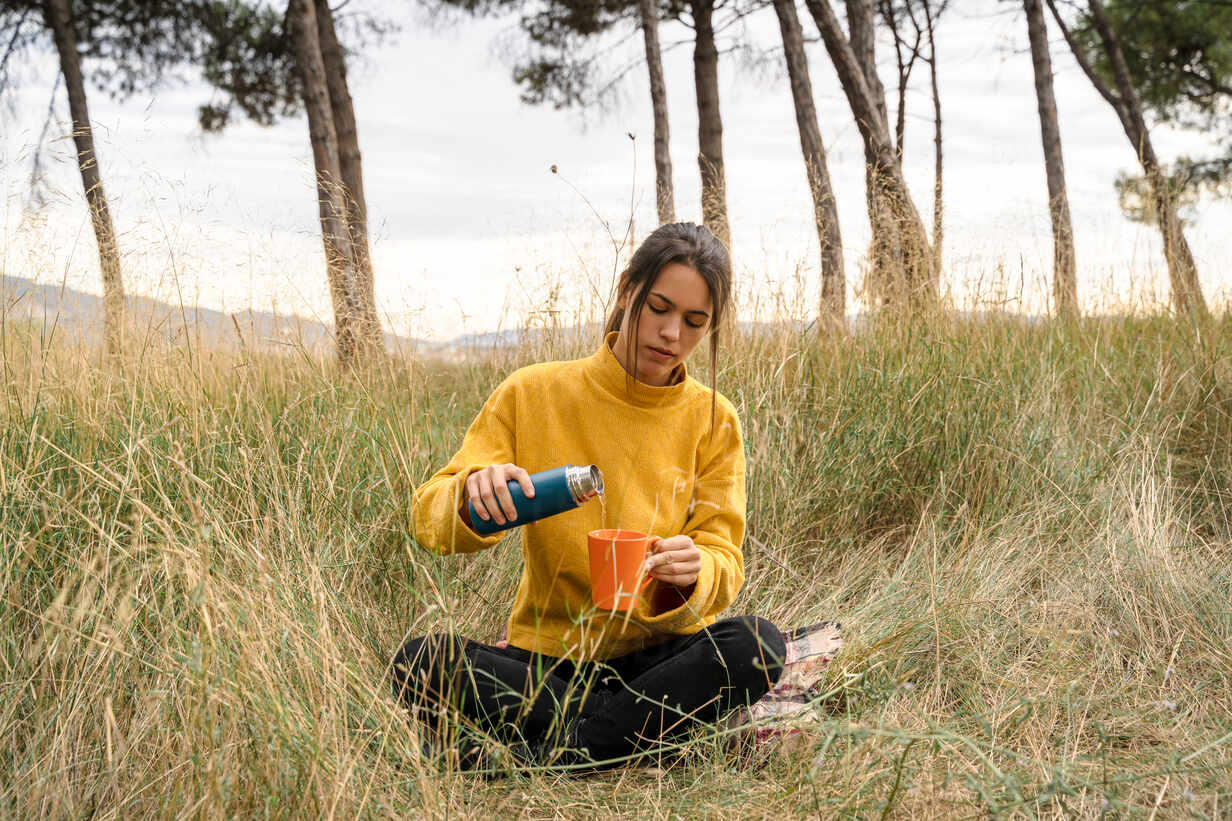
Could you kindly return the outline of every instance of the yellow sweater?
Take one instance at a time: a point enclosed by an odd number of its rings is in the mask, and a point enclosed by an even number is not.
[[[441,554],[473,552],[495,546],[504,534],[480,537],[460,517],[468,475],[492,463],[514,463],[532,474],[564,464],[597,464],[606,485],[606,510],[596,499],[570,511],[520,526],[524,566],[508,626],[509,644],[531,651],[578,660],[610,658],[705,628],[732,602],[744,580],[741,546],[745,525],[745,463],[739,422],[732,404],[720,394],[711,436],[711,390],[685,374],[673,386],[655,387],[631,380],[609,347],[616,336],[611,333],[595,354],[580,360],[541,363],[517,370],[503,381],[485,403],[451,462],[415,491],[412,506],[412,535],[422,545]],[[594,609],[588,569],[587,533],[602,527],[618,527],[663,536],[688,534],[702,552],[701,572],[691,592],[656,581],[631,615]]]

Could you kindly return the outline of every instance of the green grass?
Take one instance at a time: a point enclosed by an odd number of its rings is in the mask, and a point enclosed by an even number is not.
[[[815,727],[755,766],[743,766],[717,737],[698,738],[665,772],[636,770],[586,777],[514,772],[496,781],[445,771],[421,756],[417,733],[388,691],[384,665],[405,636],[449,628],[492,640],[501,630],[521,564],[513,542],[478,556],[437,559],[405,538],[408,492],[449,457],[487,393],[511,366],[540,357],[584,355],[588,349],[544,346],[445,365],[401,356],[358,378],[312,358],[153,346],[106,370],[91,353],[13,323],[0,330],[4,392],[0,446],[0,814],[16,818],[400,816],[960,817],[1227,817],[1232,803],[1232,320],[1198,334],[1166,317],[1088,319],[1069,327],[999,318],[880,327],[837,340],[786,329],[727,345],[717,380],[743,418],[749,459],[748,582],[732,611],[761,613],[786,626],[837,617],[846,625],[846,646],[828,673]]]

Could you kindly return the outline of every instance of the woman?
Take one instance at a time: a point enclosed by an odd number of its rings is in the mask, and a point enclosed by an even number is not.
[[[727,711],[756,702],[774,684],[782,668],[784,638],[771,622],[755,617],[719,619],[744,582],[741,546],[745,524],[745,465],[739,422],[730,401],[686,375],[685,359],[709,335],[712,381],[717,357],[718,332],[732,292],[727,249],[705,228],[691,223],[659,227],[638,249],[619,281],[618,302],[597,353],[581,360],[537,364],[512,373],[489,397],[451,462],[416,491],[411,508],[416,541],[440,553],[469,553],[497,545],[502,535],[480,536],[470,527],[468,501],[481,519],[517,523],[506,481],[516,480],[531,497],[530,474],[564,464],[597,464],[605,475],[606,507],[593,503],[521,527],[524,568],[508,625],[508,646],[491,646],[449,634],[412,639],[395,656],[392,667],[396,691],[408,706],[445,718],[453,707],[481,731],[508,742],[519,756],[530,762],[583,762],[605,767],[674,743],[699,726],[712,725]],[[643,568],[653,582],[631,614],[596,610],[591,603],[586,533],[602,527],[617,527],[662,536]]]

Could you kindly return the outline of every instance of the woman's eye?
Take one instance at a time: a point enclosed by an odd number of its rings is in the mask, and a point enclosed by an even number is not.
[[[648,305],[649,309],[656,314],[663,314],[667,312],[667,308],[659,308],[652,305]]]
[[[699,329],[703,328],[705,323],[691,320],[686,320],[686,324],[690,327],[695,329]]]

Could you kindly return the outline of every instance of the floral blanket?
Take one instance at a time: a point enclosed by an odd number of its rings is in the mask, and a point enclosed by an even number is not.
[[[807,708],[810,701],[820,694],[820,683],[823,672],[842,646],[841,623],[826,621],[792,630],[784,634],[786,641],[786,653],[783,672],[773,689],[752,706],[729,719],[728,729],[745,728],[738,735],[761,742],[799,733],[802,725],[818,721],[816,714]]]

